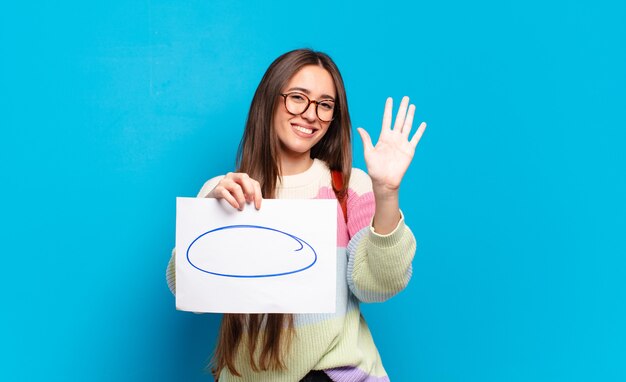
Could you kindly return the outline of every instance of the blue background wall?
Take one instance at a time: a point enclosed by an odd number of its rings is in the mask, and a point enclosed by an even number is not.
[[[208,381],[202,369],[214,345],[218,317],[177,312],[163,276],[174,239],[175,196],[193,196],[207,178],[231,170],[252,94],[269,62],[285,51],[304,46],[326,51],[337,61],[345,78],[354,125],[378,134],[385,97],[410,95],[417,106],[419,119],[430,123],[401,190],[403,210],[420,243],[410,287],[391,302],[363,308],[392,381],[626,381],[626,244],[626,157],[626,5],[620,1],[473,1],[353,3],[275,1],[271,3],[232,1],[119,1],[95,2],[13,2],[0,10],[0,151],[3,230],[1,357],[3,380],[94,381]],[[355,166],[364,167],[361,141],[355,140]]]

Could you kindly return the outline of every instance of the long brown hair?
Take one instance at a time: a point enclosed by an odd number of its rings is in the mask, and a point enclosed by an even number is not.
[[[318,65],[327,70],[332,78],[336,89],[335,112],[334,117],[325,135],[311,150],[311,157],[325,161],[331,170],[340,171],[343,179],[343,188],[337,193],[345,195],[351,170],[351,126],[345,89],[341,75],[336,65],[328,55],[308,49],[298,49],[286,53],[277,58],[268,68],[255,92],[237,154],[237,171],[246,173],[261,184],[263,198],[274,198],[277,184],[281,177],[278,154],[279,140],[274,128],[274,111],[280,104],[278,100],[281,92],[291,78],[303,67],[309,65]],[[235,366],[235,359],[239,345],[243,337],[247,338],[247,347],[250,365],[253,371],[284,369],[283,355],[288,350],[293,334],[293,314],[223,314],[218,341],[213,358],[213,373],[217,381],[223,368],[227,367],[231,374],[240,376]],[[262,345],[257,353],[256,345],[259,339]]]

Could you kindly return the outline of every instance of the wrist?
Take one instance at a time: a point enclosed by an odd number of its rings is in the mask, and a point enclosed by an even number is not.
[[[386,200],[397,200],[399,195],[399,187],[391,187],[387,185],[373,183],[372,186],[374,195],[376,199],[381,201]]]

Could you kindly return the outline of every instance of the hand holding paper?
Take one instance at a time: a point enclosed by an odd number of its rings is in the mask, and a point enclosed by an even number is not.
[[[262,192],[259,182],[251,178],[245,173],[232,173],[232,172],[225,175],[207,196],[208,197],[219,199],[224,199],[233,207],[240,210],[244,209],[246,202],[250,202],[254,201],[256,209],[260,209],[262,200]]]

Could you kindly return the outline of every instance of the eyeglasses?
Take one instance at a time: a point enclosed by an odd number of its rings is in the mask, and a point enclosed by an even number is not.
[[[319,119],[324,122],[331,122],[334,118],[334,101],[329,99],[319,101],[315,100],[311,100],[304,94],[297,92],[290,92],[292,93],[280,94],[284,99],[286,109],[291,114],[296,115],[300,115],[306,112],[311,104],[314,103],[316,108],[316,114]]]

